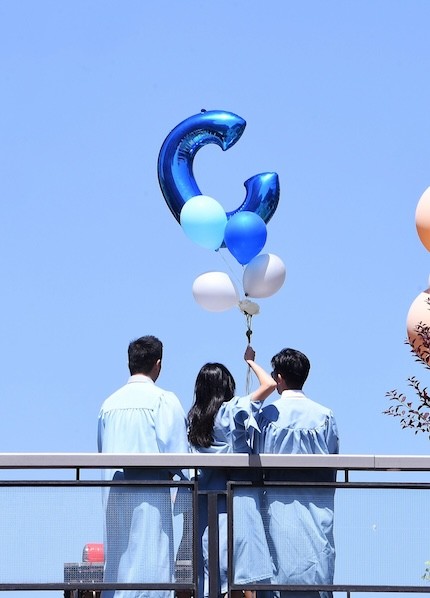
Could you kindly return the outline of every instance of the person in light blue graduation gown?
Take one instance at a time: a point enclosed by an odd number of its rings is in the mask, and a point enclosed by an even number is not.
[[[284,585],[333,584],[335,549],[333,532],[334,510],[334,488],[295,488],[281,487],[268,487],[266,494],[266,504],[268,519],[268,539],[275,567],[274,584]],[[331,454],[339,452],[339,440],[336,422],[332,411],[308,398],[302,390],[310,369],[310,362],[304,354],[294,349],[283,349],[272,358],[273,376],[277,384],[278,398],[269,398],[261,408],[256,418],[259,430],[253,436],[253,449],[255,453],[288,454]],[[332,469],[305,469],[272,469],[266,473],[266,481],[325,482],[335,482],[336,472]],[[281,595],[290,598],[328,598],[333,593],[316,591],[302,592],[281,591]]]
[[[201,369],[196,379],[194,401],[188,416],[189,427],[188,436],[192,452],[203,453],[226,453],[237,452],[250,453],[250,447],[247,441],[247,423],[251,415],[251,401],[262,401],[274,391],[276,385],[272,378],[254,361],[255,353],[252,348],[248,346],[244,358],[258,378],[260,385],[256,391],[244,397],[235,396],[235,381],[227,368],[219,363],[207,363]],[[234,583],[244,585],[261,581],[269,582],[272,572],[272,563],[259,510],[259,493],[253,494],[250,488],[242,488],[235,491],[234,498],[234,530],[233,535]],[[199,495],[199,532],[201,540],[203,560],[199,568],[200,597],[209,595],[207,495]],[[227,520],[225,496],[220,496],[218,500],[219,548],[219,557],[220,575],[219,594],[225,594],[227,590]],[[230,473],[224,469],[202,468],[199,472],[199,489],[205,491],[225,491],[227,480],[239,480],[241,475],[231,469]],[[248,470],[242,479],[250,479]]]
[[[176,395],[155,385],[161,369],[162,343],[154,336],[144,336],[130,343],[128,350],[130,377],[127,384],[111,395],[102,405],[98,421],[98,451],[105,453],[189,453],[186,416]],[[106,559],[104,575],[104,582],[135,583],[172,583],[174,574],[174,557],[172,503],[170,489],[166,487],[138,487],[115,486],[110,489],[106,503],[105,548]],[[114,479],[137,480],[170,480],[175,472],[159,469],[138,467],[116,472]],[[174,593],[165,590],[103,591],[103,598],[114,596],[118,598],[171,598]]]

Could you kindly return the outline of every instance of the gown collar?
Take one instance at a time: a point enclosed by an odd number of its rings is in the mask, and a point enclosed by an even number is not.
[[[127,382],[127,384],[132,383],[142,383],[140,382],[149,383],[147,382],[152,383],[154,384],[153,380],[149,377],[145,375],[141,374],[135,374],[130,376]]]
[[[287,399],[305,399],[307,398],[305,394],[304,394],[302,390],[292,390],[288,389],[283,391],[281,397]]]

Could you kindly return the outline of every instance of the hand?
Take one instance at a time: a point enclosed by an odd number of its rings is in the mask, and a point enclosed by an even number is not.
[[[248,345],[245,352],[244,357],[245,361],[251,360],[252,361],[256,360],[255,359],[255,352],[253,348],[249,345]]]

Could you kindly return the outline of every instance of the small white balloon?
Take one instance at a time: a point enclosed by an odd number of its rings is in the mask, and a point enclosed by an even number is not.
[[[284,264],[280,258],[273,254],[261,254],[252,259],[246,267],[243,276],[243,286],[245,294],[250,297],[259,298],[269,297],[277,292],[282,286],[286,277],[286,269]]]
[[[223,272],[206,272],[195,279],[192,289],[193,295],[197,303],[206,310],[214,312],[221,312],[230,309],[238,304],[239,300],[239,295],[235,285],[229,276]]]

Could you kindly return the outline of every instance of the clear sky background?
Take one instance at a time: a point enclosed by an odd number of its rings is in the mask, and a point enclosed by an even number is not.
[[[241,268],[226,249],[221,256],[192,243],[170,213],[157,182],[157,157],[164,139],[177,124],[203,109],[233,111],[248,122],[241,140],[227,153],[212,145],[201,149],[195,160],[195,177],[202,192],[217,199],[228,210],[236,209],[245,196],[244,181],[256,173],[277,171],[281,186],[280,204],[269,225],[265,250],[282,257],[287,269],[287,279],[279,293],[259,301],[261,313],[253,319],[253,342],[259,363],[269,369],[272,355],[287,345],[307,353],[313,366],[305,390],[310,397],[332,408],[338,421],[342,454],[428,454],[429,439],[401,429],[397,421],[382,414],[389,404],[384,394],[391,389],[407,390],[406,377],[415,373],[425,382],[429,375],[412,357],[406,344],[406,316],[413,299],[428,286],[430,259],[415,230],[415,207],[430,182],[430,54],[428,44],[430,5],[426,0],[295,1],[107,1],[1,0],[0,5],[0,69],[2,83],[0,121],[0,242],[1,318],[0,435],[2,452],[95,452],[97,416],[102,401],[128,379],[126,350],[130,340],[149,333],[160,337],[165,349],[160,385],[177,393],[187,411],[191,405],[195,375],[205,361],[222,361],[233,371],[239,392],[245,392],[245,318],[237,308],[223,313],[206,312],[194,301],[191,290],[194,279],[206,270],[226,270],[226,261],[241,277]]]
[[[239,392],[245,392],[245,318],[237,308],[220,314],[205,311],[194,300],[191,290],[194,279],[205,270],[228,270],[218,254],[192,243],[169,212],[157,182],[157,158],[161,145],[172,128],[203,108],[236,112],[248,122],[241,140],[226,153],[211,145],[200,150],[195,161],[195,175],[202,192],[217,199],[228,210],[235,209],[245,197],[244,180],[259,172],[276,171],[280,177],[281,199],[269,226],[265,251],[279,255],[287,267],[287,280],[277,295],[259,301],[261,313],[253,318],[253,339],[259,362],[269,369],[271,355],[287,345],[307,353],[313,365],[306,389],[309,396],[331,407],[337,416],[343,453],[428,453],[428,439],[400,429],[398,422],[381,414],[388,404],[384,393],[392,388],[406,389],[406,377],[415,372],[424,380],[428,373],[415,363],[404,342],[406,314],[414,298],[427,287],[430,259],[415,230],[415,207],[430,182],[429,124],[430,54],[428,50],[429,3],[424,1],[294,2],[269,0],[264,3],[239,1],[74,2],[3,0],[0,4],[0,66],[2,77],[0,124],[0,259],[2,330],[0,337],[2,417],[0,421],[1,451],[87,452],[96,450],[96,421],[101,402],[128,378],[126,350],[130,340],[147,333],[159,336],[166,347],[160,384],[178,394],[186,410],[191,405],[195,376],[204,361],[223,361],[235,375]],[[241,267],[225,249],[224,258],[241,276]]]

